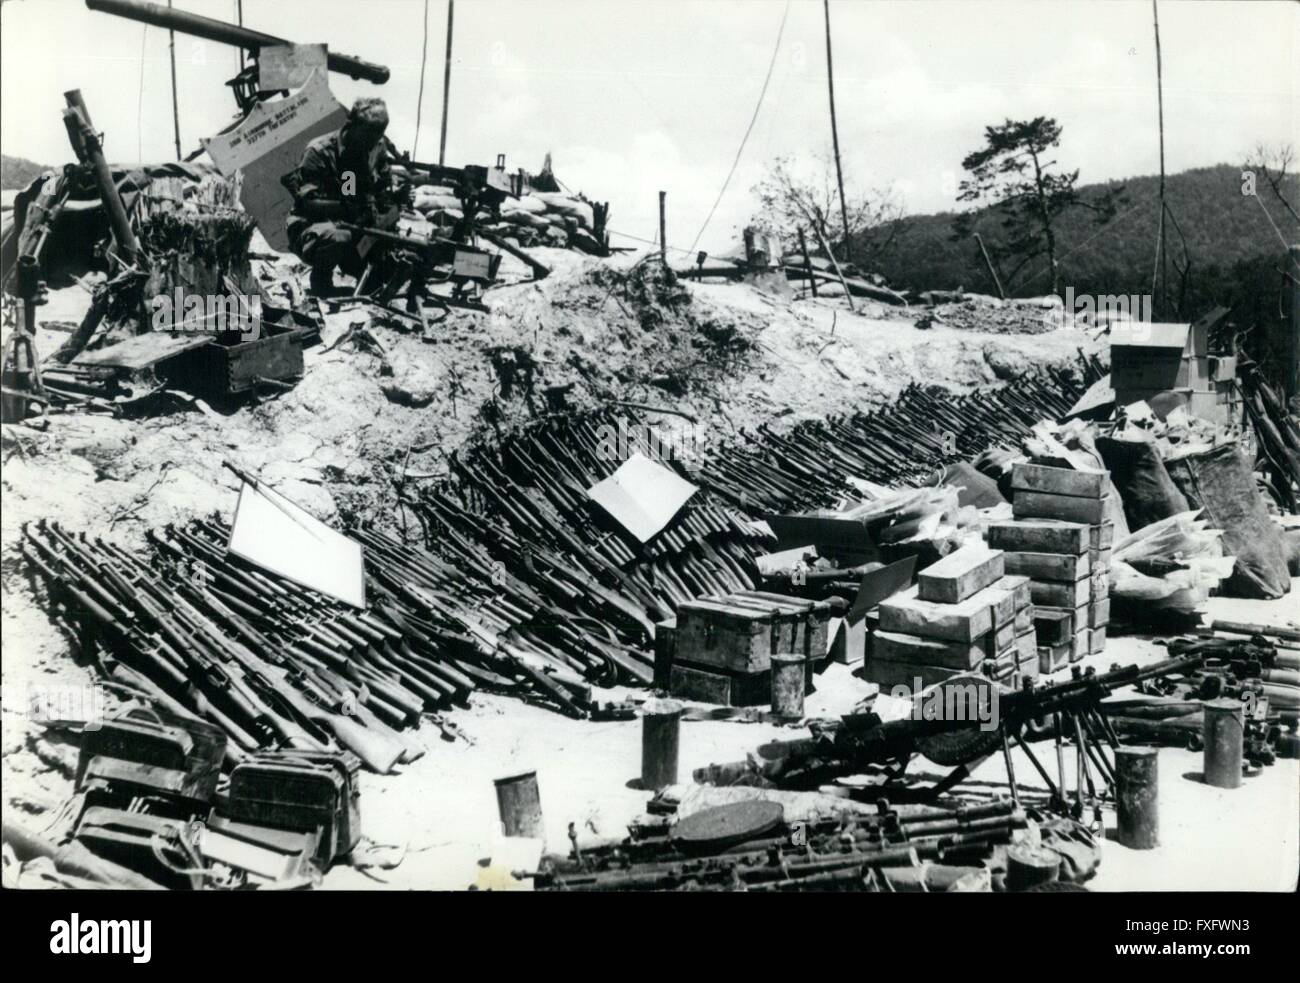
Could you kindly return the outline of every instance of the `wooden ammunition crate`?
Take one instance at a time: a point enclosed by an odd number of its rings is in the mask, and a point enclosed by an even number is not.
[[[1086,621],[1087,606],[1076,609],[1042,606],[1034,606],[1034,625],[1041,642],[1046,645],[1057,645],[1069,642],[1075,632],[1076,620]]]
[[[875,633],[873,640],[872,657],[898,663],[921,664],[958,670],[974,669],[985,657],[985,648],[982,644],[939,640],[881,630]]]
[[[1049,675],[1063,669],[1068,666],[1071,660],[1071,652],[1073,645],[1073,639],[1062,643],[1047,645],[1038,645],[1039,664],[1040,675]]]
[[[728,600],[737,601],[748,599],[769,604],[793,615],[795,626],[792,633],[793,643],[791,653],[804,655],[813,660],[820,660],[828,654],[829,631],[831,619],[831,606],[829,601],[803,599],[762,591],[739,591],[724,597]]]
[[[781,631],[773,610],[709,600],[696,600],[682,603],[678,609],[674,662],[681,661],[746,673],[764,672],[770,668],[770,655],[783,653],[780,647]]]
[[[1093,525],[1103,523],[1106,514],[1108,498],[1089,498],[1028,491],[1014,492],[1013,505],[1013,515],[1016,519],[1029,518],[1050,518]]]
[[[992,523],[988,530],[989,546],[1007,551],[1036,552],[1077,555],[1086,553],[1092,537],[1087,524],[1041,519]]]
[[[1066,468],[1049,467],[1020,462],[1013,465],[1011,486],[1015,495],[1025,491],[1100,499],[1110,490],[1110,476],[1108,470],[1082,471]]]
[[[1014,627],[1017,636],[1034,628],[1034,620],[1035,608],[1031,603],[1016,612],[1015,617],[1012,623]]]
[[[1011,621],[991,631],[978,640],[986,656],[994,656],[1014,647],[1016,632],[1015,622]]]
[[[1091,601],[1088,607],[1088,627],[1094,629],[1106,627],[1109,623],[1110,605],[1110,599],[1107,597]]]
[[[1023,575],[1035,580],[1073,583],[1088,576],[1092,569],[1088,554],[1073,555],[1041,552],[1029,552],[1005,551],[1004,557],[1007,573]]]
[[[678,661],[670,669],[669,693],[675,697],[726,706],[750,706],[768,704],[771,700],[771,671],[751,673],[737,673],[724,670],[684,664]]]
[[[1031,600],[1035,606],[1057,607],[1075,609],[1090,602],[1093,591],[1093,581],[1089,578],[1072,584],[1043,581],[1030,581]]]
[[[1080,628],[1072,640],[1069,661],[1072,663],[1080,661],[1091,652],[1091,630],[1087,628]]]
[[[918,595],[922,600],[954,604],[991,585],[1005,574],[1001,551],[988,549],[982,545],[964,546],[918,573]]]
[[[865,674],[868,681],[878,684],[884,693],[895,687],[904,687],[914,693],[918,678],[922,689],[969,671],[925,664],[894,661],[874,654],[867,660]]]

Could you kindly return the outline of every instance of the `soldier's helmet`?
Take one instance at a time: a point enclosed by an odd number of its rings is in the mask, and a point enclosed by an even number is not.
[[[348,123],[382,134],[387,128],[389,121],[389,116],[384,100],[377,97],[360,97],[355,100],[348,115]]]

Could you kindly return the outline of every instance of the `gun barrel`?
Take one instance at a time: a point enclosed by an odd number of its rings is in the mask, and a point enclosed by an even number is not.
[[[140,0],[86,0],[86,6],[91,10],[106,13],[208,40],[255,51],[266,46],[282,45],[291,43],[285,39],[222,21]],[[355,57],[329,51],[327,64],[330,70],[381,85],[389,80],[390,72],[386,66],[371,63]]]

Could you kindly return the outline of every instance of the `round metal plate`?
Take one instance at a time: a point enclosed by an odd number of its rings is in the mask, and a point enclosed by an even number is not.
[[[783,807],[778,803],[759,800],[753,800],[714,807],[686,816],[675,825],[672,836],[684,849],[720,849],[762,836],[778,828],[783,821]]]

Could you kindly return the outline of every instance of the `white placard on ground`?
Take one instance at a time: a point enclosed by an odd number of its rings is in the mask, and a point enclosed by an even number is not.
[[[242,485],[228,545],[230,552],[294,582],[359,608],[365,608],[364,552],[361,545],[331,528],[288,499],[261,483],[255,485],[245,481]]]
[[[589,489],[588,495],[642,543],[647,542],[664,529],[686,502],[699,489],[666,467],[638,453],[633,453],[612,475]]]

